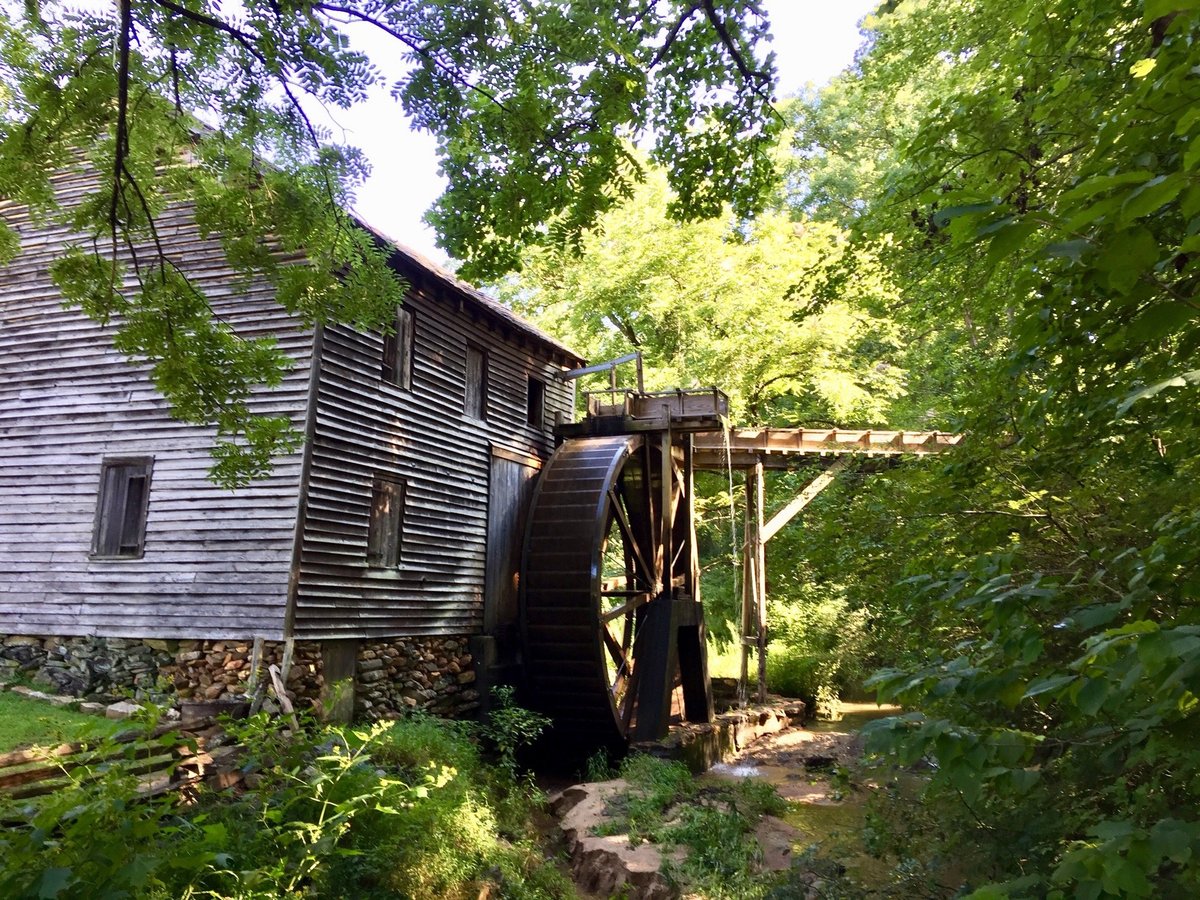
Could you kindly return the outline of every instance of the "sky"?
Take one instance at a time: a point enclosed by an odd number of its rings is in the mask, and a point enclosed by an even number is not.
[[[435,234],[420,219],[445,185],[439,174],[432,136],[409,129],[397,102],[379,88],[369,100],[349,110],[334,113],[336,137],[364,150],[373,165],[372,176],[359,191],[355,211],[366,221],[394,239],[442,264],[446,255],[435,246]],[[807,84],[822,85],[851,63],[862,38],[857,23],[878,4],[878,0],[765,0],[774,37],[780,96],[791,95]],[[396,57],[395,47],[364,32],[352,35],[352,42],[370,54],[375,62],[388,74],[387,59]]]

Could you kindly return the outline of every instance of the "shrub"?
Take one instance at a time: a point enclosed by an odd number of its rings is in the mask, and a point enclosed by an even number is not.
[[[803,600],[771,606],[770,633],[773,639],[768,647],[768,685],[777,693],[804,699],[812,710],[830,710],[844,692],[858,690],[863,674],[862,667],[868,639],[865,610],[851,608],[843,597],[835,595],[821,600]]]

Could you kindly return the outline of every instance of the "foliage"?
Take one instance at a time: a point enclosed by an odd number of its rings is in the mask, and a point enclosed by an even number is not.
[[[863,666],[867,645],[866,624],[868,614],[865,609],[850,609],[845,597],[834,596],[826,599],[787,598],[772,605],[769,611],[768,685],[771,691],[785,696],[801,698],[818,715],[827,715],[836,709],[839,697],[858,692],[865,674]]]
[[[517,754],[521,749],[532,745],[551,723],[547,717],[517,705],[514,699],[514,689],[510,686],[497,686],[492,689],[493,704],[481,729],[482,736],[491,743],[497,754],[500,765],[514,777],[517,772]]]
[[[982,896],[1187,896],[1197,891],[1200,830],[1190,800],[1200,769],[1195,741],[1200,642],[1195,607],[1198,579],[1194,396],[1197,359],[1197,213],[1197,13],[1192,4],[1103,0],[1066,3],[927,0],[883,5],[856,69],[806,105],[795,186],[808,214],[849,223],[868,249],[886,246],[882,260],[905,298],[896,319],[953,352],[934,372],[971,437],[955,456],[871,479],[836,524],[846,549],[815,554],[814,567],[841,565],[848,601],[870,608],[872,624],[895,649],[893,663],[874,679],[884,698],[904,703],[912,713],[872,727],[871,746],[905,764],[935,760],[924,801],[940,825],[919,835],[915,864],[936,875],[969,850],[979,864],[966,886]],[[856,144],[849,122],[866,118],[882,110],[889,143]]]
[[[7,692],[0,692],[0,753],[32,745],[47,746],[61,742],[88,739],[121,728],[120,723],[67,709],[53,707],[43,702]]]
[[[845,251],[841,230],[817,223],[795,224],[783,213],[770,213],[746,224],[728,216],[695,223],[673,223],[666,214],[671,198],[666,172],[656,169],[627,205],[604,216],[597,229],[583,236],[578,253],[546,250],[526,254],[521,275],[500,286],[500,296],[528,318],[595,359],[611,359],[637,349],[643,353],[647,388],[717,387],[729,393],[735,418],[745,424],[803,420],[868,422],[879,416],[901,383],[903,373],[894,363],[897,334],[875,314],[892,295],[892,288],[866,258],[862,263],[863,276],[839,300],[814,306],[812,293]]]
[[[316,729],[307,735],[283,738],[263,716],[234,728],[240,741],[257,753],[245,762],[250,775],[244,795],[202,793],[196,802],[182,808],[172,794],[142,798],[122,761],[97,767],[94,781],[83,780],[34,804],[8,802],[0,811],[5,822],[24,822],[0,836],[0,892],[13,898],[91,895],[102,885],[110,897],[445,897],[462,895],[466,886],[491,883],[499,896],[537,898],[573,896],[568,882],[545,861],[527,826],[501,837],[495,809],[502,802],[515,806],[521,787],[507,778],[495,779],[483,763],[465,728],[422,718],[358,730]],[[170,735],[155,740],[168,750],[178,745],[179,737]],[[529,794],[526,798],[522,823],[529,817]]]
[[[520,0],[401,2],[371,0],[289,3],[247,0],[230,10],[211,0],[120,0],[111,8],[32,0],[0,12],[0,198],[31,209],[36,221],[63,220],[77,239],[51,272],[66,300],[100,323],[115,325],[117,350],[151,364],[153,381],[182,420],[217,426],[214,478],[232,486],[263,473],[272,455],[293,447],[297,438],[283,418],[255,416],[247,402],[255,386],[278,384],[287,362],[269,338],[244,338],[215,317],[164,220],[188,202],[202,233],[219,238],[231,265],[244,276],[265,276],[283,306],[306,324],[331,320],[384,328],[405,287],[388,268],[385,242],[358,226],[347,211],[370,165],[358,149],[339,142],[309,111],[357,104],[376,86],[387,86],[417,126],[435,135],[449,187],[430,216],[447,251],[465,261],[464,274],[497,273],[512,267],[525,243],[568,244],[628,195],[644,171],[628,142],[645,138],[654,161],[670,164],[676,216],[711,216],[728,200],[744,215],[760,209],[773,174],[771,148],[781,123],[772,112],[773,60],[762,52],[769,23],[756,7],[725,0],[645,4],[621,0],[598,7],[559,1],[529,6]],[[387,36],[407,68],[391,76],[350,44],[351,25]],[[80,208],[59,209],[58,173],[70,169],[88,172],[95,185]],[[1,223],[0,262],[18,252],[23,235]]]

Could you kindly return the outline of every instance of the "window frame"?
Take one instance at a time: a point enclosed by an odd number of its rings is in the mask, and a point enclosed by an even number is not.
[[[392,473],[377,472],[373,475],[370,498],[367,539],[365,555],[367,568],[379,571],[394,571],[399,569],[403,558],[402,549],[404,530],[404,521],[407,503],[407,479]],[[388,536],[388,523],[382,510],[380,500],[387,492],[387,488],[395,489],[391,496],[396,500],[396,508],[391,517],[394,528],[389,541]]]
[[[408,304],[397,307],[393,320],[391,332],[383,336],[382,362],[380,372],[380,379],[403,390],[411,390],[415,349],[415,314]]]
[[[529,426],[540,431],[545,429],[545,416],[547,383],[542,380],[531,375],[528,379],[526,411],[526,421]]]
[[[466,345],[464,373],[464,416],[482,422],[487,422],[488,400],[489,362],[487,350],[482,345],[468,341]],[[478,354],[479,362],[475,392],[471,391],[473,382],[471,360],[473,353]],[[471,401],[473,392],[476,396],[477,410],[473,409]]]
[[[133,457],[104,457],[101,463],[91,547],[89,557],[98,560],[124,560],[144,558],[149,501],[151,489],[154,456],[137,456]],[[136,479],[142,479],[141,497],[133,511],[129,504],[129,486]],[[127,531],[131,512],[136,513],[136,533],[132,542]],[[123,477],[115,474],[118,469],[130,470]],[[115,536],[111,531],[119,518]]]

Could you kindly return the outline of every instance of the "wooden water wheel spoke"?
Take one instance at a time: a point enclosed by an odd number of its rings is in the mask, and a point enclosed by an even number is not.
[[[654,598],[654,594],[647,592],[640,592],[632,595],[628,601],[621,606],[608,612],[602,613],[601,617],[601,621],[604,625],[613,620],[629,614],[634,610],[643,605],[649,602]]]
[[[605,644],[614,662],[618,664],[618,669],[627,668],[629,661],[627,657],[626,651],[606,627],[602,632]]]
[[[646,560],[643,554],[626,512],[623,499],[615,489],[609,491],[608,495],[615,521],[622,534],[626,548],[643,580],[644,588],[649,589],[656,583],[653,570]]]

